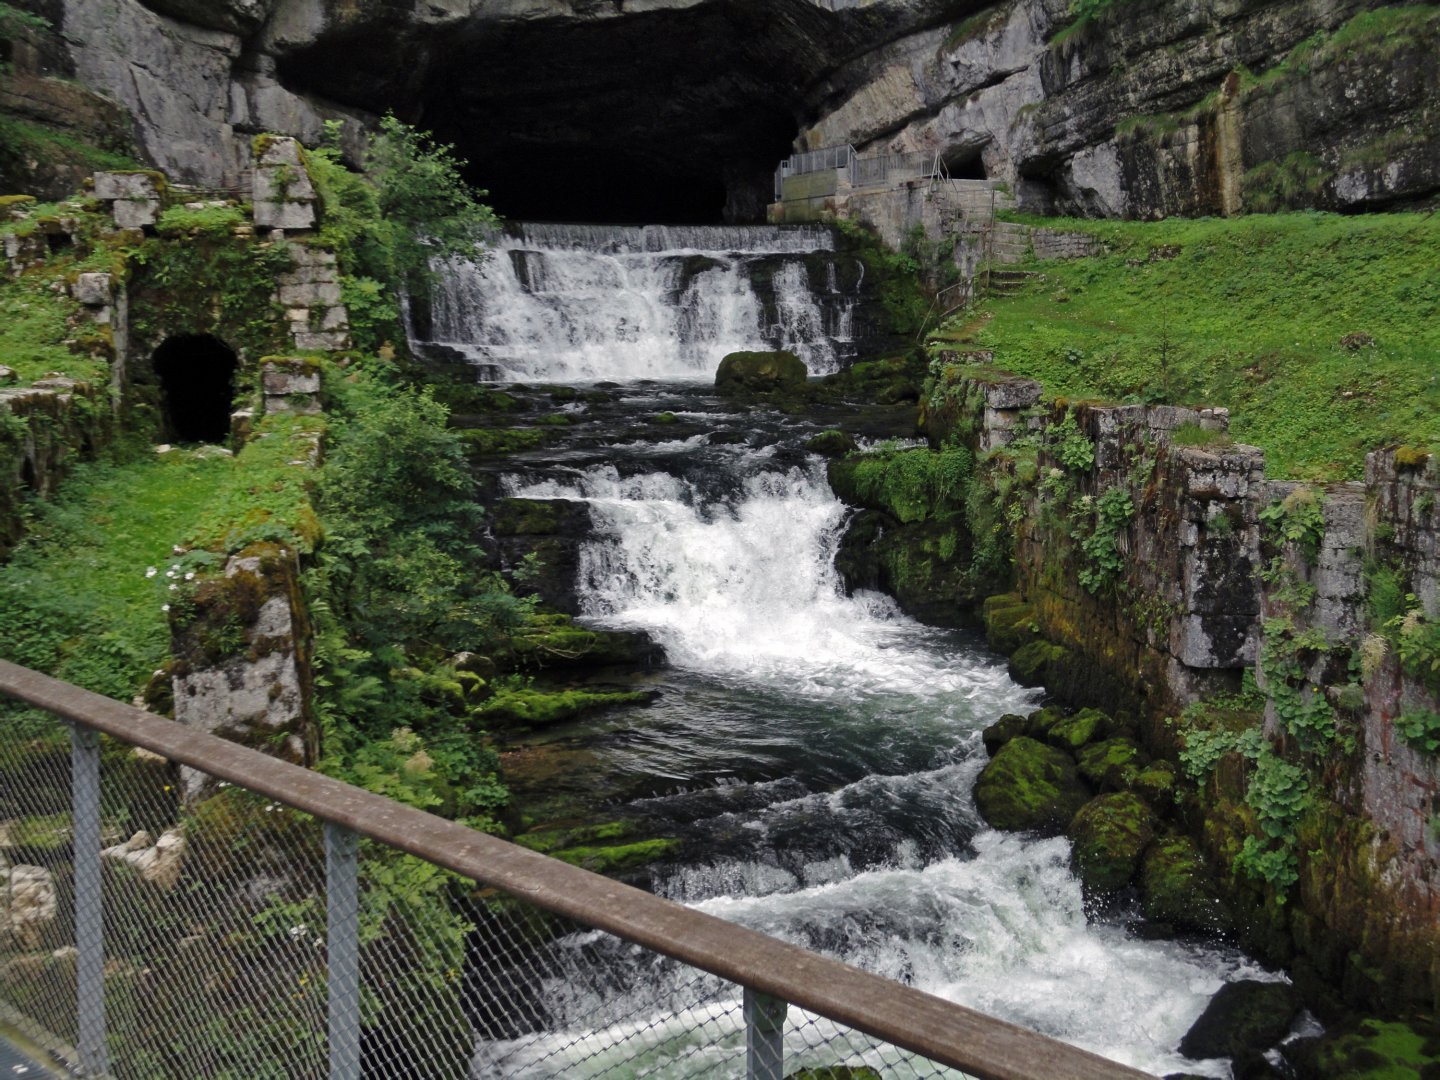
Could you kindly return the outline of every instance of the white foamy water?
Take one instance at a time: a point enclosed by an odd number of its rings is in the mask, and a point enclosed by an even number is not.
[[[1031,709],[1036,695],[1013,684],[1000,664],[945,645],[878,595],[846,597],[832,565],[846,511],[827,488],[821,465],[765,472],[762,453],[736,450],[736,490],[726,498],[707,498],[698,484],[663,472],[624,476],[608,465],[511,488],[512,495],[588,500],[599,535],[581,551],[580,590],[587,615],[606,626],[644,628],[664,644],[672,664],[728,685],[766,688],[791,702],[787,716],[754,718],[781,737],[793,724],[812,738],[817,724],[835,741],[863,748],[920,737],[937,746],[938,766],[895,775],[877,772],[836,791],[813,793],[719,816],[701,828],[745,838],[744,854],[677,869],[657,886],[662,894],[1150,1072],[1228,1076],[1226,1062],[1187,1062],[1175,1048],[1221,983],[1237,977],[1267,977],[1232,949],[1134,938],[1120,925],[1088,921],[1065,839],[1037,841],[983,829],[969,794],[983,761],[977,731],[1001,713]],[[576,940],[569,947],[614,952],[602,987],[581,966],[546,988],[553,1032],[486,1046],[482,1053],[521,1075],[732,1076],[743,1035],[738,994],[718,981],[614,943]],[[829,1024],[791,1009],[785,1069],[836,1063],[873,1065],[885,1075],[913,1075],[902,1052],[846,1039]],[[879,863],[855,864],[845,845],[877,837],[890,854]],[[833,838],[796,862],[784,855],[820,835]]]
[[[516,235],[497,236],[483,261],[450,260],[431,291],[431,338],[465,355],[496,379],[563,381],[710,378],[727,352],[787,348],[803,357],[812,375],[837,371],[837,349],[851,340],[853,298],[842,295],[832,263],[817,294],[811,287],[805,255],[833,249],[831,232],[821,228],[540,225],[522,225]],[[774,295],[768,312],[751,278],[769,272]]]

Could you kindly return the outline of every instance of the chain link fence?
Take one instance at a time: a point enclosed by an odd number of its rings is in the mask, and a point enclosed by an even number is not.
[[[76,1074],[142,1080],[165,1078],[702,1077],[823,1078],[962,1077],[968,1059],[980,1060],[977,1077],[1053,1076],[1067,1054],[1084,1064],[1098,1059],[775,941],[182,727],[109,702],[102,727],[141,726],[140,743],[175,742],[166,755],[35,710],[0,708],[0,1018]],[[793,1003],[823,984],[859,980],[837,1013],[908,1015],[916,1029],[955,1019],[978,1037],[934,1060]],[[1035,1071],[996,1071],[986,1065],[988,1025],[1035,1044]],[[495,874],[464,874],[364,835],[403,827],[417,848],[434,847],[445,861],[494,864]],[[796,986],[783,996],[741,985],[722,973],[744,956],[772,956],[774,969],[755,982]],[[654,936],[651,924],[676,927],[675,952],[714,955],[713,972],[659,952],[633,937]],[[0,661],[0,690],[10,690],[16,671],[88,703],[104,700]],[[1122,1078],[1140,1075],[1103,1062],[1064,1076]],[[629,920],[638,928],[631,940],[593,925]],[[497,888],[512,860],[531,876]],[[589,922],[572,917],[590,906],[615,913]],[[896,1034],[912,1046],[936,1033],[917,1030]],[[266,779],[254,786],[233,779],[244,769]],[[216,758],[213,773],[192,766],[207,755]],[[691,923],[700,943],[682,941]]]

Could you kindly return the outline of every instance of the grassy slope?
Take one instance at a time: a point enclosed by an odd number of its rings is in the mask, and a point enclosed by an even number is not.
[[[55,503],[35,503],[35,524],[9,564],[0,567],[0,657],[54,674],[111,697],[128,700],[169,655],[169,629],[163,612],[165,571],[172,560],[171,547],[191,534],[196,521],[238,471],[232,458],[176,451],[119,465],[89,464],[77,468]],[[148,566],[160,571],[147,579]]]
[[[1161,222],[1051,222],[1047,224],[1094,233],[1109,245],[1109,254],[1090,259],[1036,264],[1046,280],[1019,297],[994,299],[983,305],[989,321],[969,332],[954,328],[949,333],[995,349],[997,367],[1040,379],[1054,396],[1209,403],[1230,407],[1233,436],[1265,448],[1270,475],[1320,480],[1358,479],[1366,451],[1388,443],[1440,444],[1440,216],[1294,214]],[[1349,350],[1339,340],[1358,331],[1374,338],[1375,346]],[[1162,371],[1162,354],[1168,354],[1168,379]]]

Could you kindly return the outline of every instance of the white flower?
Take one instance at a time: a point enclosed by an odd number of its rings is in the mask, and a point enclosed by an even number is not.
[[[151,566],[146,569],[145,574],[146,578],[153,578],[158,572],[157,567]]]
[[[189,581],[194,579],[197,574],[193,571],[189,571],[184,576],[184,580]]]
[[[168,587],[169,591],[173,592],[174,591],[178,591],[179,585],[172,582]]]
[[[162,612],[167,612],[170,610],[170,606],[167,602],[166,604],[162,604],[161,608]]]

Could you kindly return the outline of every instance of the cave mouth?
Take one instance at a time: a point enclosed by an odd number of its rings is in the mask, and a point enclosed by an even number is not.
[[[163,413],[163,435],[171,441],[213,443],[225,441],[230,434],[238,356],[225,343],[211,335],[172,335],[158,347],[152,357],[152,367],[160,383]]]
[[[989,179],[981,152],[977,150],[967,150],[945,158],[944,163],[949,178],[964,180],[985,180]]]

